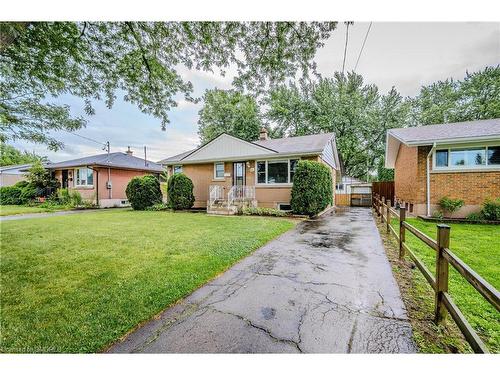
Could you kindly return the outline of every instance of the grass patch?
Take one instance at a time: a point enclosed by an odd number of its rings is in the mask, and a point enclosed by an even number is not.
[[[56,205],[49,207],[30,206],[18,205],[0,205],[0,216],[37,213],[51,212],[67,210],[71,208],[64,206],[56,206]]]
[[[1,341],[0,350],[4,352],[95,352],[101,350],[143,321],[150,318],[228,268],[237,261],[273,238],[293,227],[295,222],[287,219],[252,217],[213,217],[202,214],[162,212],[138,212],[127,210],[118,212],[106,211],[85,214],[4,222],[1,226]]]
[[[451,228],[450,235],[450,249],[460,258],[498,290],[500,287],[500,274],[499,270],[500,258],[500,226],[494,225],[449,223]],[[449,280],[449,293],[472,326],[481,337],[491,351],[496,353],[500,352],[500,314],[450,265]],[[406,243],[424,263],[434,276],[436,252],[430,248],[408,231],[406,231]],[[432,238],[436,239],[436,223],[424,221],[420,219],[410,218],[408,222]],[[397,231],[399,231],[399,223],[394,220],[392,224]],[[429,301],[433,304],[433,298]]]

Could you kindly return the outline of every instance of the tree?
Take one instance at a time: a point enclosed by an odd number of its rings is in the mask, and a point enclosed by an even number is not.
[[[465,79],[456,81],[451,79],[439,81],[430,85],[422,87],[420,93],[414,98],[409,100],[412,106],[412,112],[411,121],[407,124],[411,126],[436,124],[496,118],[500,118],[500,65],[493,67],[487,67],[483,70],[475,73],[467,73]]]
[[[14,147],[10,145],[6,144],[2,142],[0,145],[0,166],[14,165],[27,164],[32,163],[36,161],[46,162],[48,161],[47,157],[43,156],[36,155],[34,152],[32,153],[25,151],[21,152]]]
[[[336,22],[100,22],[24,22],[12,23],[2,22],[0,26],[0,122],[0,136],[2,140],[19,138],[46,144],[54,150],[62,147],[61,142],[47,134],[50,130],[74,131],[86,125],[86,118],[72,116],[69,107],[51,100],[63,94],[70,94],[84,99],[86,115],[93,115],[92,100],[105,100],[108,107],[112,107],[118,92],[124,92],[124,100],[136,105],[144,113],[153,115],[161,121],[162,130],[169,124],[169,111],[176,106],[176,99],[181,94],[187,101],[197,101],[192,96],[192,83],[182,78],[178,70],[182,67],[225,74],[225,69],[236,65],[237,73],[233,82],[236,88],[258,94],[300,72],[304,78],[315,72],[314,55],[336,27]]]
[[[254,97],[232,90],[223,90],[215,89],[206,91],[203,98],[204,106],[199,113],[199,128],[198,132],[202,144],[203,144],[215,138],[222,133],[226,133],[243,139],[249,141],[257,140],[259,136],[259,131],[262,126],[261,116],[258,105]]]
[[[381,95],[375,85],[365,85],[362,76],[351,72],[346,75],[336,72],[333,78],[323,78],[314,83],[301,83],[300,87],[293,84],[272,90],[266,101],[269,108],[266,114],[267,118],[275,124],[275,133],[291,136],[331,132],[335,133],[338,150],[343,163],[346,174],[356,178],[367,178],[369,172],[374,171],[384,154],[384,142],[387,129],[397,127],[404,123],[408,114],[408,105],[393,87],[386,95]]]

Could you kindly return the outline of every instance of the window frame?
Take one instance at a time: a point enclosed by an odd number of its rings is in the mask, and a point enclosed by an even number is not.
[[[225,178],[225,162],[214,162],[214,166],[213,179],[216,180],[224,180]],[[223,177],[217,177],[217,165],[220,165],[221,163],[223,167],[222,176]]]
[[[75,168],[73,172],[74,178],[73,183],[74,181],[73,187],[76,188],[93,188],[94,186],[94,178],[93,174],[94,172],[91,168],[85,167],[77,167],[79,168]],[[82,170],[86,171],[85,181],[85,185],[81,183],[81,178],[79,178],[80,175]],[[92,175],[92,184],[88,184],[89,170]],[[80,180],[80,183],[77,182]]]
[[[255,186],[284,186],[288,187],[294,185],[290,178],[291,176],[291,172],[290,161],[295,160],[300,161],[300,158],[289,158],[285,159],[276,159],[256,160],[255,165]],[[274,163],[283,162],[287,162],[287,182],[281,183],[269,183],[268,172],[268,168],[269,162]],[[258,171],[258,163],[265,163],[265,182],[263,183],[258,181],[259,172]]]
[[[179,173],[183,173],[183,165],[173,165],[172,170],[172,174],[174,175]],[[176,172],[176,168],[180,168],[180,172]]]
[[[500,164],[489,164],[488,151],[489,147],[500,147],[500,143],[493,143],[489,144],[468,144],[447,146],[445,145],[436,147],[432,155],[432,170],[436,172],[443,171],[465,171],[472,170],[470,171],[493,170],[500,170]],[[452,165],[451,163],[452,151],[465,150],[472,150],[474,149],[483,149],[485,157],[485,164],[477,165]],[[437,166],[436,163],[437,159],[436,155],[437,151],[441,151],[446,150],[448,153],[448,166]]]

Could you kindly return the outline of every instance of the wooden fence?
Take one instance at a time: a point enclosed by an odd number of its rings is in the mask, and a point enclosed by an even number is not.
[[[380,197],[384,197],[391,200],[391,205],[395,205],[395,188],[394,181],[380,181],[378,182],[372,182],[372,196],[378,195]]]
[[[335,205],[338,206],[350,206],[351,202],[351,194],[342,194],[336,193],[335,196]]]
[[[400,208],[399,213],[391,207],[391,200],[375,195],[373,201],[373,207],[377,215],[386,226],[387,232],[394,235],[399,240],[399,258],[403,259],[407,253],[422,273],[435,292],[435,321],[439,326],[445,318],[447,310],[476,354],[477,353],[489,353],[488,349],[453,301],[448,291],[448,274],[450,265],[476,289],[496,310],[500,312],[500,295],[498,291],[452,252],[449,248],[450,226],[442,224],[437,224],[437,235],[436,239],[431,238],[406,221],[406,208]],[[407,245],[405,241],[406,229],[427,245],[436,251],[436,269],[435,278],[425,265]],[[390,225],[392,218],[399,219],[399,233]]]

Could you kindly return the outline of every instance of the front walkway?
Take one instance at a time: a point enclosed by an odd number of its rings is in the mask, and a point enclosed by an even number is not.
[[[273,353],[289,352],[328,353],[402,353],[415,351],[410,324],[373,218],[369,209],[353,208],[349,210],[328,213],[318,220],[301,223],[293,230],[272,241],[182,301],[132,333],[125,340],[110,347],[109,352],[179,353],[188,352],[201,353],[256,352]]]

